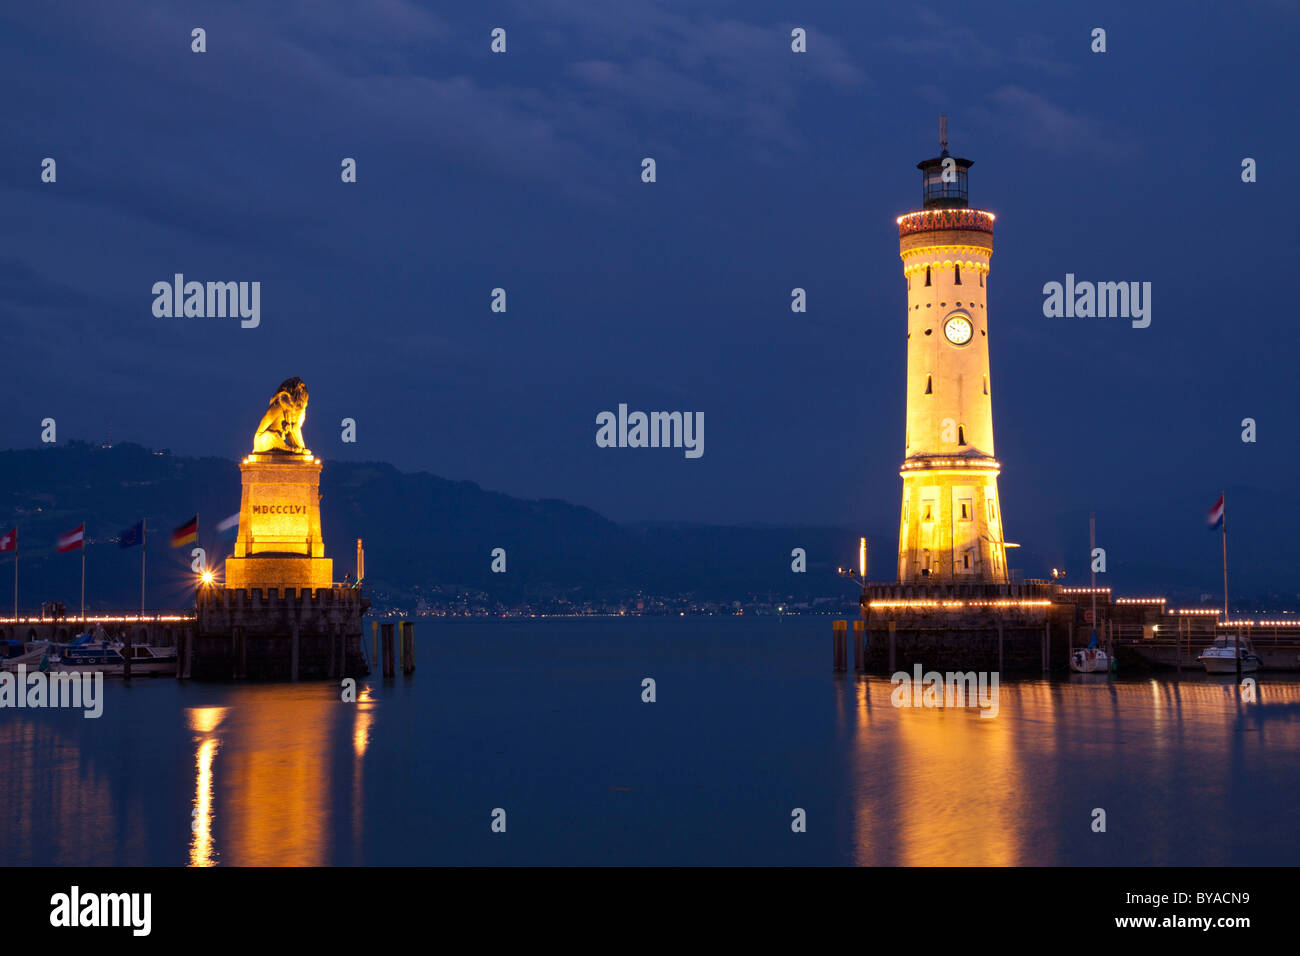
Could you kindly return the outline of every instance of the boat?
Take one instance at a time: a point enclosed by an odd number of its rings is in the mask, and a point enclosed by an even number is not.
[[[49,669],[51,656],[57,649],[57,645],[47,641],[26,642],[12,641],[0,642],[0,671],[16,672],[20,665],[24,666],[28,671]]]
[[[1070,670],[1081,673],[1107,672],[1110,667],[1110,659],[1106,652],[1097,647],[1074,649],[1070,658]]]
[[[60,648],[50,660],[49,666],[52,671],[65,672],[101,672],[108,676],[123,676],[129,658],[131,675],[175,674],[178,661],[177,648],[159,647],[143,644],[126,644],[120,641],[97,640],[93,634],[82,634],[72,642]]]
[[[1075,649],[1071,652],[1069,663],[1071,670],[1080,673],[1087,673],[1108,672],[1111,668],[1111,659],[1107,652],[1100,648],[1097,631],[1094,626],[1089,644],[1084,648]]]
[[[1261,659],[1255,652],[1250,638],[1242,635],[1218,635],[1212,646],[1205,649],[1197,658],[1203,665],[1208,674],[1236,674],[1238,669],[1238,654],[1240,654],[1240,672],[1245,673],[1257,671],[1262,663]]]

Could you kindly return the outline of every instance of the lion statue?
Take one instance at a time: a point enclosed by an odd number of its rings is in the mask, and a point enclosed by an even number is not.
[[[307,387],[300,378],[294,377],[282,382],[271,401],[255,433],[253,449],[254,453],[281,452],[308,454],[301,432],[309,396]]]

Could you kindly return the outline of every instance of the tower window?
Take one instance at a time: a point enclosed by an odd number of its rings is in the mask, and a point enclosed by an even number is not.
[[[964,434],[964,426],[959,426],[958,433],[958,445],[966,445]]]
[[[932,394],[932,375],[927,375],[925,390],[925,394]]]
[[[969,519],[969,514],[968,505],[965,501],[960,504],[960,515],[961,519],[965,520]]]
[[[932,507],[929,503],[925,503],[922,518],[923,521],[932,521]]]
[[[988,389],[988,378],[986,374],[983,378],[983,394],[987,396],[989,394]]]
[[[969,553],[963,554],[963,565],[964,569],[969,569],[970,565],[970,558]]]
[[[990,499],[988,502],[988,508],[990,521],[996,520],[996,511],[994,502]]]
[[[960,269],[960,265],[954,265],[955,275],[955,284],[962,284]]]
[[[925,286],[929,287],[931,284],[931,267],[927,265],[926,269],[926,273]]]
[[[980,287],[984,287],[984,276],[982,272],[981,272],[979,276],[979,280]]]
[[[909,277],[908,275],[907,283],[907,287],[910,292],[911,286],[910,275]]]

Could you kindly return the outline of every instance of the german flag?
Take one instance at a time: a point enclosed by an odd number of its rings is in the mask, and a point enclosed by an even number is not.
[[[189,521],[178,527],[172,532],[171,543],[171,547],[178,547],[195,542],[197,537],[197,522],[198,518],[196,514]]]

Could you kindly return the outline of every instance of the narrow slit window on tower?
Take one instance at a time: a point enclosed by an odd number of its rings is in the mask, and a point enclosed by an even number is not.
[[[983,394],[987,396],[989,394],[988,389],[988,378],[986,374],[983,378]]]
[[[982,272],[979,275],[979,283],[980,287],[984,287],[984,276]]]
[[[929,287],[931,284],[931,267],[927,265],[926,269],[926,273],[925,286]]]
[[[964,569],[970,569],[970,557],[969,553],[963,554],[963,565]]]
[[[965,501],[960,504],[960,515],[961,519],[965,520],[969,518],[968,505]]]
[[[925,394],[932,394],[932,375],[927,375],[925,390]]]
[[[955,284],[962,284],[960,269],[960,264],[954,266]]]
[[[966,445],[964,434],[964,426],[959,426],[958,433],[958,444],[963,446]]]

